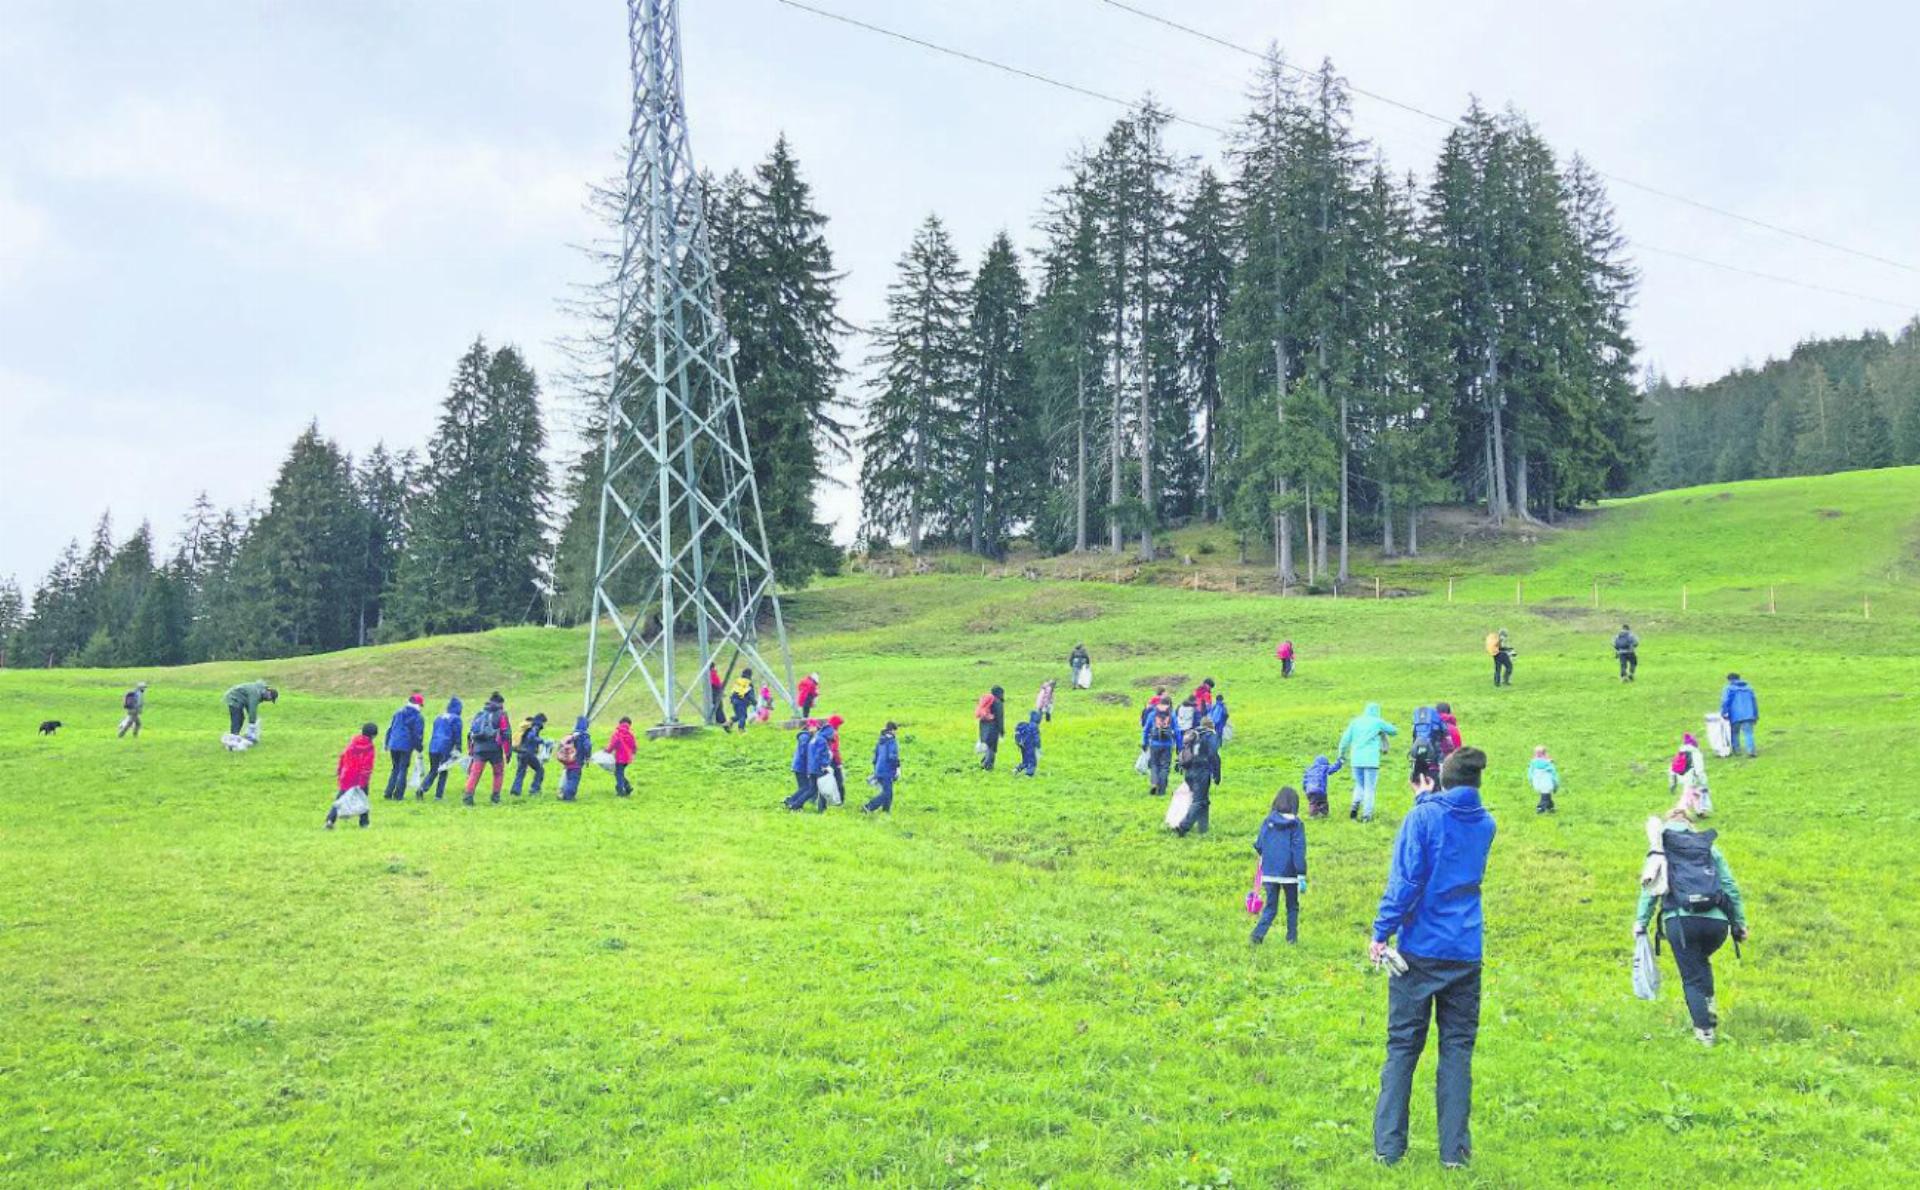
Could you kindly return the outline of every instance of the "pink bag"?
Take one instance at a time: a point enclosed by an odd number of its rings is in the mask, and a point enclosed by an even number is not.
[[[1246,909],[1249,915],[1257,916],[1263,911],[1265,904],[1260,894],[1256,889],[1247,893],[1246,904]]]

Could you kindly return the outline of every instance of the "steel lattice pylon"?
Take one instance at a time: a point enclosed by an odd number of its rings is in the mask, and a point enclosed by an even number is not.
[[[632,110],[622,194],[618,264],[611,291],[613,334],[584,713],[597,717],[637,673],[657,704],[663,729],[677,727],[689,701],[705,719],[708,663],[728,673],[744,662],[791,704],[792,670],[705,222],[703,189],[690,155],[683,91],[677,0],[628,0]],[[782,665],[778,675],[759,649],[762,615],[770,616]],[[684,631],[697,649],[697,664],[677,667],[675,642]],[[618,645],[604,649],[602,621]]]

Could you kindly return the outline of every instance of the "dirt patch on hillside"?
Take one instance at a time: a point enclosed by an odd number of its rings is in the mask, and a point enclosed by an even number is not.
[[[1150,689],[1160,687],[1177,688],[1185,685],[1189,679],[1189,674],[1170,674],[1168,675],[1150,676],[1135,679],[1132,684],[1135,688]]]
[[[1114,692],[1097,692],[1092,695],[1093,700],[1103,704],[1129,707],[1133,704],[1131,697],[1125,694]]]
[[[1825,520],[1837,519],[1845,515],[1843,510],[1828,508],[1815,509],[1815,515],[1819,518]]]

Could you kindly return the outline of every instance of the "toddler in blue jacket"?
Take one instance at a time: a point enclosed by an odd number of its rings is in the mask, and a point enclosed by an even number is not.
[[[1303,773],[1302,788],[1308,799],[1310,817],[1323,818],[1328,816],[1328,806],[1327,791],[1329,778],[1344,766],[1344,758],[1331,762],[1323,755],[1317,755],[1312,763]]]

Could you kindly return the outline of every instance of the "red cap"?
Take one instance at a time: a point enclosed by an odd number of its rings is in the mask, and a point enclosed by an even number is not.
[[[414,705],[423,705],[424,700],[422,695],[418,693],[414,693],[409,697],[409,702]]]
[[[844,721],[842,717],[836,714],[830,717],[827,721],[828,725],[837,728],[843,725]]]

